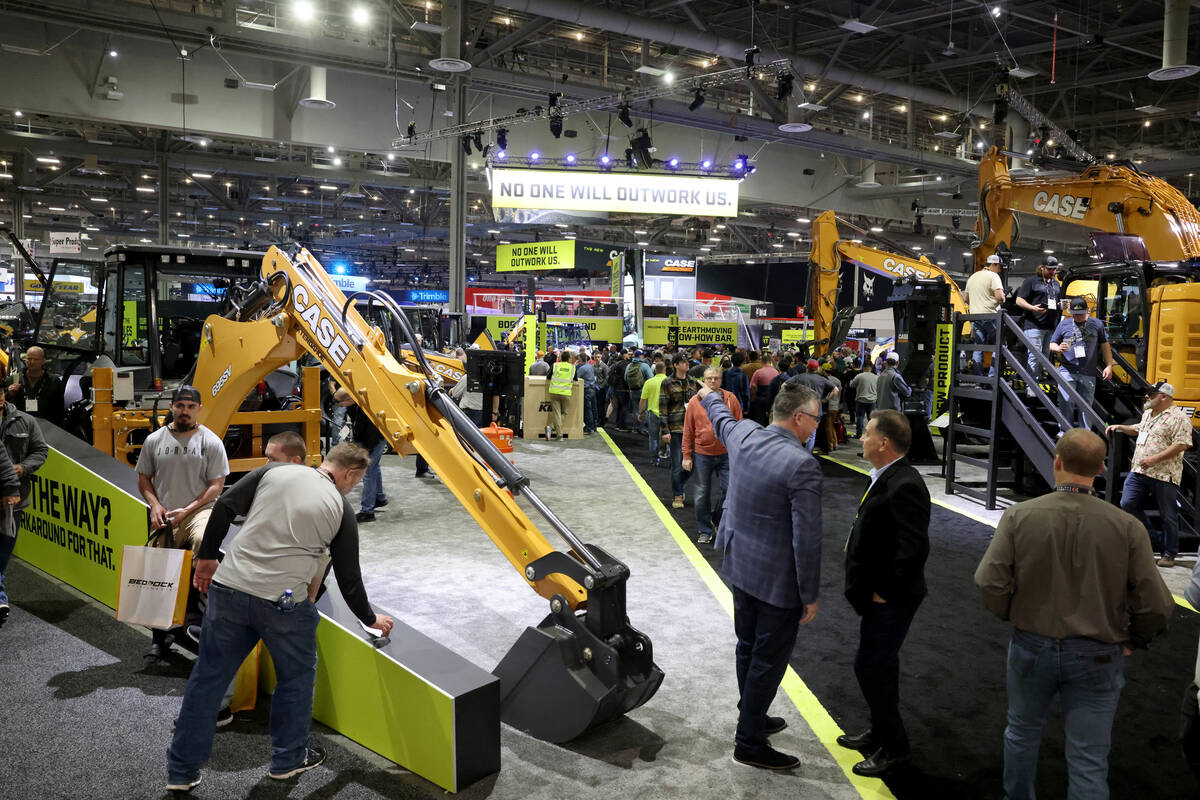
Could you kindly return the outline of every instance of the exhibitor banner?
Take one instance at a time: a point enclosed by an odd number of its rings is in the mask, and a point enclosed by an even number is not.
[[[739,179],[692,176],[545,170],[492,169],[490,175],[493,208],[541,208],[602,211],[647,214],[675,214],[699,216],[736,217],[738,212]]]
[[[573,269],[575,265],[576,240],[562,240],[558,241],[498,245],[496,251],[496,272],[522,272],[527,271]]]
[[[738,339],[737,322],[688,321],[680,321],[678,344],[682,346],[706,344],[720,344],[737,345]],[[644,345],[668,345],[668,320],[659,318],[647,318],[644,325]]]
[[[622,341],[623,321],[618,317],[558,316],[549,316],[548,322],[570,322],[587,324],[589,332],[589,338],[594,342],[620,343]],[[521,321],[522,317],[508,317],[488,314],[486,326],[493,339],[498,341]]]
[[[113,608],[117,606],[121,561],[124,545],[145,545],[148,533],[149,510],[146,504],[51,446],[45,464],[31,476],[30,505],[24,510],[14,555]],[[115,468],[122,468],[107,458]]]

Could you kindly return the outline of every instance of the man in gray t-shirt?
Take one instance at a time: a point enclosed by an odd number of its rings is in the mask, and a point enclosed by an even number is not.
[[[171,406],[173,421],[148,436],[141,449],[136,467],[140,490],[150,509],[152,529],[158,529],[170,522],[173,532],[173,541],[165,544],[176,547],[189,547],[194,553],[198,552],[211,506],[222,491],[229,468],[222,440],[210,430],[197,422],[200,405],[200,393],[192,386],[181,386],[173,393]]]

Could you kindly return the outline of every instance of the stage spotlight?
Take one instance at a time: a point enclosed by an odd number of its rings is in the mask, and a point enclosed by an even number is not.
[[[568,154],[565,158],[565,162],[569,165],[574,165],[576,162],[576,156],[573,154]]]
[[[632,127],[632,121],[628,104],[623,102],[619,107],[618,116],[619,121],[627,127]]]
[[[701,162],[701,169],[707,171],[712,169],[712,163],[711,159],[706,159]]]
[[[556,139],[561,137],[563,130],[563,117],[559,114],[556,113],[550,117],[549,124],[550,131]]]
[[[696,111],[705,101],[705,91],[699,88],[695,90],[694,97],[688,107],[689,111]]]
[[[483,135],[482,131],[476,131],[472,136],[472,140],[476,151],[477,151],[486,155],[482,139],[483,139]]]
[[[507,140],[508,129],[502,127],[497,129],[496,134],[496,141],[500,149],[503,151],[507,150],[508,145]]]
[[[625,153],[625,159],[627,168],[632,169],[634,166],[634,152],[632,148],[626,148]]]
[[[504,160],[506,157],[506,151],[502,149],[496,152],[496,160]]]
[[[678,168],[680,163],[678,158],[673,157],[669,160],[667,164],[668,168],[673,170]]]
[[[611,167],[611,157],[606,153],[599,158],[601,167],[606,169]]]
[[[529,160],[532,162],[537,162],[540,158],[540,153],[537,151],[533,151],[529,156]]]
[[[469,135],[463,135],[461,141],[463,150],[466,155],[470,155],[472,151],[471,148],[471,139]]]
[[[407,137],[411,139],[415,136],[416,130],[416,126],[415,121],[408,123],[407,130]]]

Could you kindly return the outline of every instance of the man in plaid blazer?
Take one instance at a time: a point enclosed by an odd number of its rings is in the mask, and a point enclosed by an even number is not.
[[[784,674],[801,624],[810,623],[817,616],[822,532],[820,502],[822,474],[816,459],[802,447],[821,420],[821,401],[812,390],[790,380],[778,394],[771,408],[771,424],[765,427],[748,419],[736,420],[722,401],[721,391],[705,386],[697,393],[718,438],[729,452],[730,482],[715,546],[724,552],[723,576],[733,585],[736,661],[740,695],[738,722],[735,737],[734,762],[777,771],[797,767],[800,759],[772,748],[767,737],[786,727],[786,719],[766,715]]]

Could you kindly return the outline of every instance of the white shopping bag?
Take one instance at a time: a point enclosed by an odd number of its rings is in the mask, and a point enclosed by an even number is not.
[[[188,593],[192,554],[191,550],[126,545],[123,551],[117,614],[119,621],[165,630],[183,624]]]

